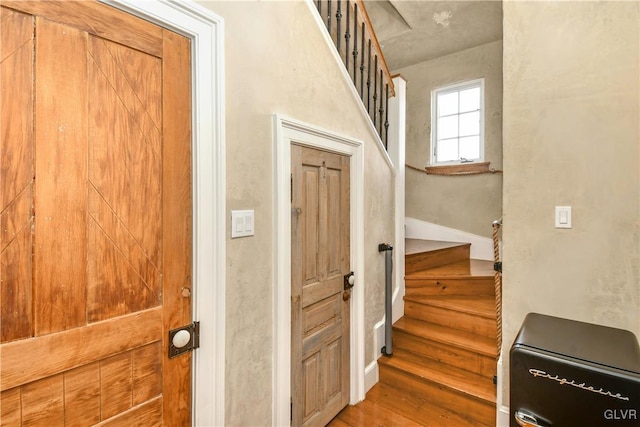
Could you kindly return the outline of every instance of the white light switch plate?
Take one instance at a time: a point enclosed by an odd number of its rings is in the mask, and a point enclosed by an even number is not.
[[[254,210],[231,210],[231,238],[245,237],[254,235]]]
[[[572,210],[571,206],[555,206],[555,228],[565,228],[569,229],[572,228]]]

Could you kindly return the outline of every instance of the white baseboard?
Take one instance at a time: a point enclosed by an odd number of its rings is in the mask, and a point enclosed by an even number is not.
[[[379,380],[379,373],[377,359],[382,356],[381,349],[384,344],[385,330],[385,320],[384,317],[374,325],[373,332],[374,359],[370,364],[365,367],[365,377],[364,381],[365,391],[365,395]]]
[[[509,416],[509,407],[505,406],[501,406],[497,412],[497,416],[496,425],[498,427],[509,427],[510,423]]]
[[[364,382],[365,390],[365,395],[379,380],[379,373],[378,364],[376,359],[368,365],[365,369],[365,378]]]
[[[497,365],[498,380],[497,383],[497,396],[496,403],[497,407],[496,416],[496,427],[509,427],[509,417],[510,411],[508,406],[504,404],[505,400],[503,392],[504,389],[503,384],[504,379],[503,376],[503,355],[501,354],[498,360]]]
[[[393,320],[392,318],[393,324],[402,317],[404,316],[404,300],[403,298],[405,294],[404,280],[401,286],[396,287],[393,294],[392,305],[392,314]]]
[[[494,261],[493,246],[493,239],[447,227],[427,222],[406,216],[405,221],[406,230],[405,233],[405,238],[442,241],[449,242],[471,243],[470,254],[472,259]]]
[[[385,320],[384,316],[381,320],[374,325],[374,351],[375,359],[379,358],[382,354],[381,350],[385,343]]]

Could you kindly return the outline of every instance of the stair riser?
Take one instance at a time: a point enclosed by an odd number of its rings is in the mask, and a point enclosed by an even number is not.
[[[493,296],[495,293],[495,287],[493,279],[489,278],[476,279],[464,278],[457,279],[453,278],[441,279],[413,279],[407,278],[405,281],[405,294],[408,296],[452,296],[456,295],[473,296]]]
[[[411,301],[405,301],[405,316],[448,327],[469,332],[496,340],[496,323],[494,319],[478,316],[473,314],[455,311],[444,308],[422,304]]]
[[[496,375],[496,362],[495,357],[480,354],[476,352],[435,341],[423,338],[398,330],[394,330],[393,340],[395,350],[405,350],[421,357],[425,357],[449,365],[463,369],[490,378]]]
[[[437,251],[424,252],[405,256],[405,274],[410,274],[427,269],[459,261],[468,260],[470,256],[470,245],[463,245],[450,248],[437,250]]]
[[[380,372],[380,381],[390,385],[411,394],[417,395],[434,405],[443,407],[462,416],[473,419],[484,424],[491,425],[495,422],[496,413],[495,410],[495,403],[486,402],[436,383],[420,378],[416,378],[413,374],[398,370],[392,367],[387,366],[381,367]]]

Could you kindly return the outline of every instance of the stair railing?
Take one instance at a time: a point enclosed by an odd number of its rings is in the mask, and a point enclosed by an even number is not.
[[[393,319],[392,315],[393,301],[392,275],[393,267],[393,263],[392,259],[393,255],[393,248],[390,244],[382,243],[378,245],[378,252],[385,252],[385,344],[381,349],[381,353],[387,356],[391,356],[393,354],[392,331],[392,325]]]
[[[365,8],[363,0],[315,0],[316,7],[337,50],[372,122],[386,149],[388,145],[388,130],[389,126],[388,105],[389,98],[395,96],[394,85],[376,36]]]
[[[492,222],[493,234],[494,262],[495,301],[496,311],[497,343],[497,355],[500,357],[502,345],[502,263],[500,260],[500,243],[499,235],[502,224],[502,219]]]

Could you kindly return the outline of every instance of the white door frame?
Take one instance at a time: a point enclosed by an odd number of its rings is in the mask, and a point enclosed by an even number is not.
[[[350,318],[351,331],[350,336],[350,403],[354,404],[364,399],[365,358],[364,351],[365,332],[364,325],[364,151],[363,142],[276,114],[273,121],[274,134],[275,170],[274,241],[274,257],[273,336],[273,400],[272,425],[283,426],[290,424],[290,409],[291,387],[290,381],[291,359],[291,183],[291,143],[351,156],[350,177],[350,196],[351,268],[355,273],[356,281],[352,292]]]
[[[225,202],[224,93],[224,20],[207,9],[190,0],[99,0],[105,3],[188,37],[192,43],[192,166],[193,188],[193,267],[192,288],[194,319],[200,321],[200,347],[194,354],[192,410],[192,423],[199,426],[225,425],[225,396],[224,392],[225,376]]]

